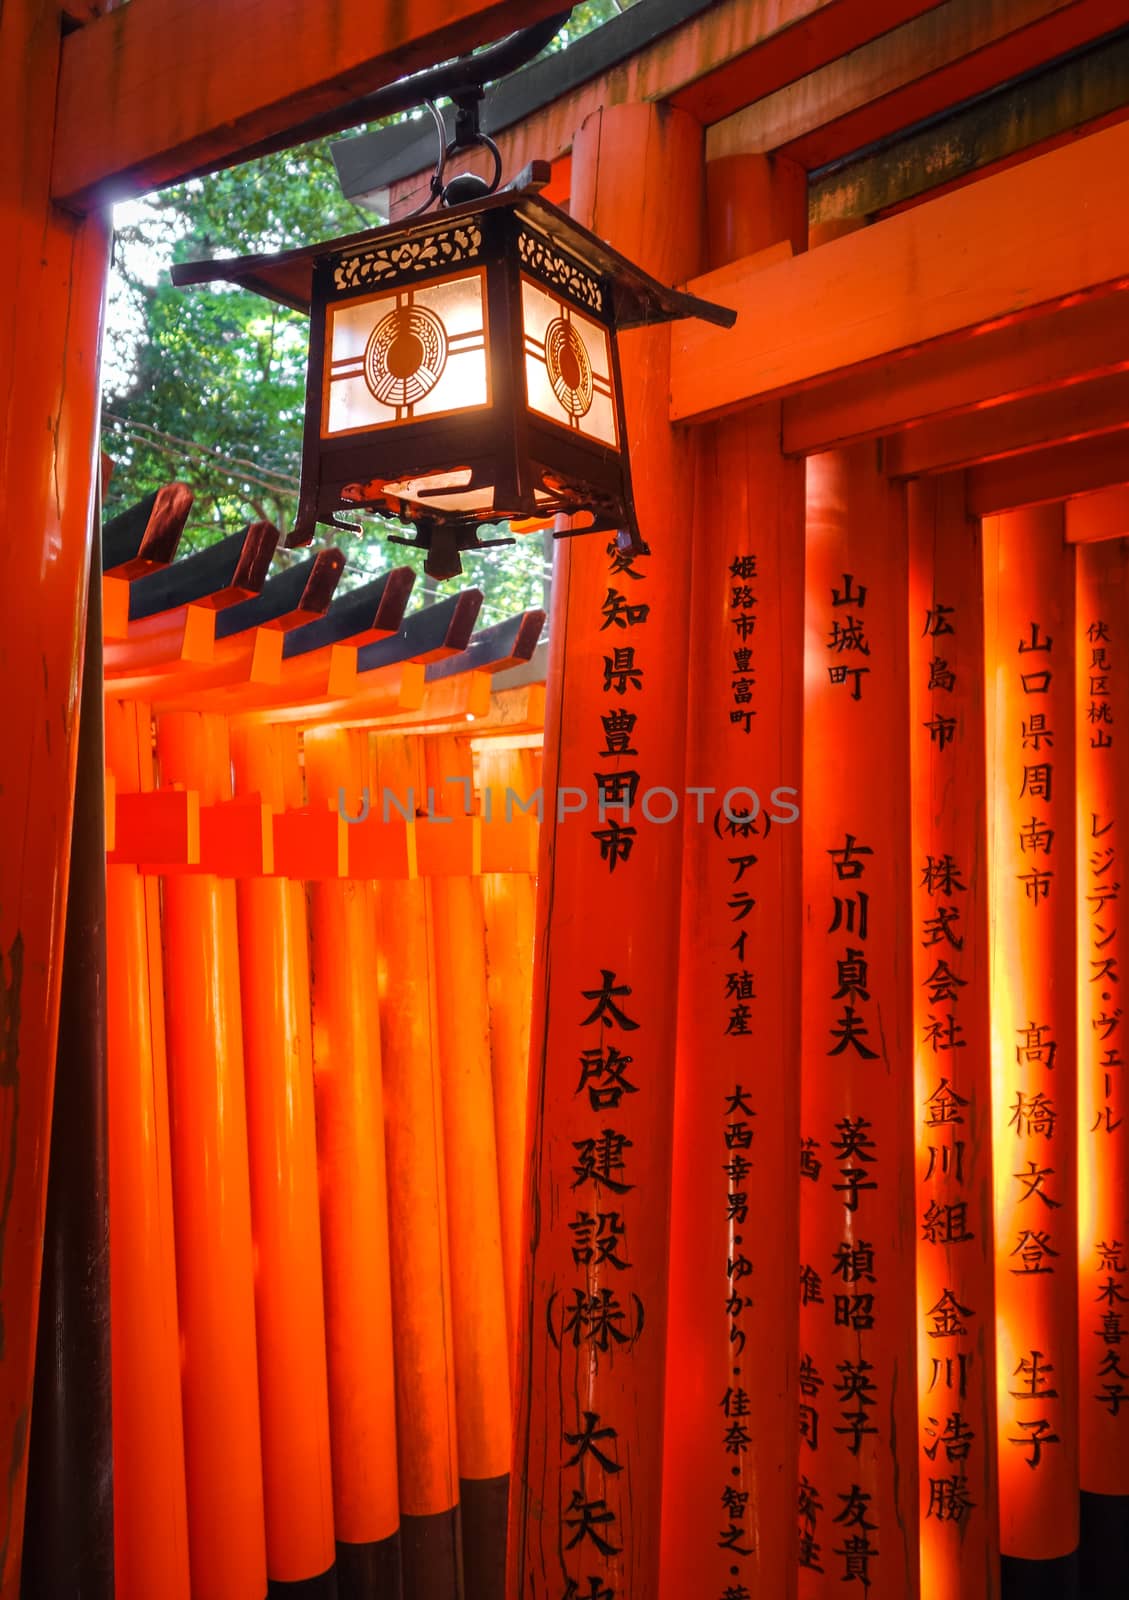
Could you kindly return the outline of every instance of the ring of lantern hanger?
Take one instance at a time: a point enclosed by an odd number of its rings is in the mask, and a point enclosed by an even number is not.
[[[493,194],[498,188],[501,181],[503,164],[500,150],[496,144],[488,135],[476,130],[471,143],[454,141],[446,145],[439,170],[440,176],[451,156],[482,145],[492,155],[494,171],[490,180],[482,180],[487,183],[486,193]]]
[[[421,204],[398,219],[402,223],[425,213],[437,200],[441,202],[445,191],[444,175],[447,163],[453,154],[481,145],[491,153],[494,170],[491,180],[487,184],[486,193],[493,194],[500,185],[503,165],[501,153],[494,141],[475,127],[473,137],[447,141],[446,128],[441,112],[432,100],[422,102],[433,118],[439,137],[439,150],[435,168],[430,181],[428,194]]]

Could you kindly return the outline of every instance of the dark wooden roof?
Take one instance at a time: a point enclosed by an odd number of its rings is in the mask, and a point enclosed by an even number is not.
[[[534,190],[503,191],[481,200],[432,212],[415,219],[276,254],[263,254],[180,263],[172,267],[172,282],[180,287],[224,280],[309,314],[314,262],[323,256],[352,254],[361,249],[411,238],[507,205],[533,228],[579,257],[614,285],[614,310],[617,327],[626,328],[692,316],[724,326],[732,326],[737,313],[663,285]]]

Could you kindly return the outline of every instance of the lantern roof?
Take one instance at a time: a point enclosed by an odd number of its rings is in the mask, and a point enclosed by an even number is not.
[[[508,208],[531,228],[580,258],[610,284],[615,327],[628,328],[689,317],[699,318],[727,327],[734,323],[737,312],[662,284],[533,189],[502,191],[461,205],[446,207],[409,220],[279,253],[184,262],[172,266],[172,281],[177,287],[225,280],[308,315],[311,305],[314,262],[325,258],[414,239],[494,210]]]

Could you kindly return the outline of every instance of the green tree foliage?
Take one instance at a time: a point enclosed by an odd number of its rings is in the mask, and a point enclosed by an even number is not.
[[[173,261],[285,249],[373,226],[373,217],[342,197],[326,139],[164,190],[128,208],[118,220],[104,407],[104,447],[116,464],[105,502],[108,516],[175,478],[190,483],[197,497],[184,548],[198,548],[254,519],[270,520],[285,534],[296,514],[308,319],[234,287],[173,289],[166,268]],[[483,623],[543,602],[547,586],[546,541],[534,534],[510,546],[465,559],[466,581],[484,589]],[[363,534],[339,536],[349,562],[349,582],[358,582],[393,565],[407,564],[422,572],[423,553],[385,543],[392,526],[367,516]],[[627,8],[629,0],[591,0],[574,8],[571,19],[549,48],[559,49]],[[433,586],[417,584],[417,604]]]

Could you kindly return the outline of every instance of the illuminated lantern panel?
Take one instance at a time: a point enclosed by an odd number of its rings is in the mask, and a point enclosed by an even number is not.
[[[576,432],[618,449],[610,341],[607,330],[523,276],[521,286],[526,390],[528,409]]]
[[[489,403],[489,377],[483,276],[482,271],[417,288],[408,286],[394,294],[366,297],[328,307],[321,432],[328,437],[480,408]]]

